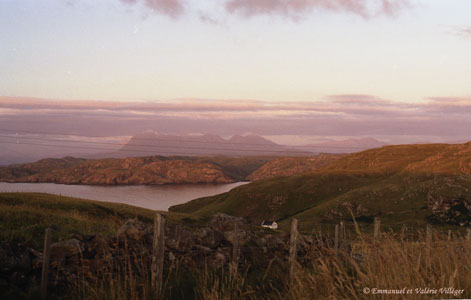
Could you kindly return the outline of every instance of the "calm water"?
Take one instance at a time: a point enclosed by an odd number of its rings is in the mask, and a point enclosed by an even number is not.
[[[187,202],[197,198],[214,195],[226,192],[233,188],[248,183],[246,182],[240,182],[228,184],[184,185],[143,186],[100,186],[78,185],[68,185],[48,183],[6,183],[0,182],[0,192],[39,192],[101,201],[122,203],[157,210],[167,210],[170,206]]]

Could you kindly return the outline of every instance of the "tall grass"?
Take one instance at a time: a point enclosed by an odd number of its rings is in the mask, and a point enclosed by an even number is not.
[[[295,274],[290,278],[287,262],[281,259],[267,260],[263,269],[230,265],[217,269],[211,269],[206,265],[201,268],[188,269],[179,264],[178,259],[165,269],[166,280],[160,299],[199,299],[203,300],[272,299],[288,300],[317,299],[447,299],[471,297],[471,241],[459,238],[450,241],[443,235],[435,234],[433,242],[428,246],[424,234],[412,239],[391,232],[382,234],[380,240],[363,235],[336,253],[331,247],[320,245],[312,246],[302,258]],[[143,249],[137,251],[136,247],[126,249],[122,254],[124,258],[118,263],[109,261],[100,271],[79,278],[77,288],[77,299],[86,300],[104,299],[119,300],[156,299],[151,290],[150,279],[150,254]],[[389,290],[411,290],[410,294],[390,294],[374,293],[375,288],[382,291]],[[443,293],[439,288],[452,288],[465,291],[457,295]],[[437,289],[436,295],[430,290],[424,294],[420,294],[419,288]]]

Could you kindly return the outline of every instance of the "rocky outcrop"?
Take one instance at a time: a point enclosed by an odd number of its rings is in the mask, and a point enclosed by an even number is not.
[[[465,226],[471,226],[471,201],[464,197],[454,198],[456,197],[433,196],[430,192],[427,196],[427,202],[428,206],[432,211],[434,219],[440,222],[454,225]]]
[[[159,157],[147,157],[116,159],[86,160],[67,157],[63,159],[46,159],[33,163],[4,167],[0,167],[0,181],[12,182],[42,183],[47,182],[67,184],[112,185],[135,185],[139,184],[148,185],[198,183],[230,183],[235,181],[231,178],[226,176],[220,167],[210,162],[180,160],[176,159],[166,159]]]

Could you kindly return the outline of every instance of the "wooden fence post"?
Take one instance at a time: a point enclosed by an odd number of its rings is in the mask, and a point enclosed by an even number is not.
[[[296,267],[297,246],[298,234],[298,220],[295,218],[292,219],[291,226],[290,238],[289,253],[290,273],[290,278],[293,279],[295,275]]]
[[[376,217],[375,216],[374,223],[374,237],[375,239],[379,238],[380,234],[380,222],[381,224],[380,218]]]
[[[406,225],[404,223],[401,228],[401,236],[404,236],[407,229]]]
[[[448,230],[448,236],[447,237],[448,241],[451,241],[452,235],[452,234],[451,230]]]
[[[336,224],[335,227],[334,244],[334,248],[336,256],[338,254],[339,244],[339,224]]]
[[[44,245],[42,267],[41,284],[40,289],[41,299],[44,299],[43,300],[47,298],[48,276],[49,263],[50,257],[50,249],[52,234],[52,230],[51,228],[47,228],[45,234]]]
[[[239,262],[240,252],[239,239],[239,235],[238,230],[237,223],[234,223],[234,231],[233,250],[232,261],[234,265],[234,267],[237,267]]]
[[[343,244],[346,239],[345,224],[342,220],[340,223],[340,245]]]
[[[469,228],[465,231],[467,232],[466,236],[466,240],[470,241],[471,239],[471,228]]]
[[[160,296],[161,290],[162,290],[163,276],[163,269],[165,246],[165,220],[160,213],[156,213],[154,220],[153,250],[152,256],[151,275],[151,282],[152,290],[157,300]]]
[[[426,245],[428,250],[430,250],[433,237],[432,225],[427,225],[426,230]]]

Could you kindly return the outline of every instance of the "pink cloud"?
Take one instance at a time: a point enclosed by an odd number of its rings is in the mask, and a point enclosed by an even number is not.
[[[460,36],[467,39],[471,39],[471,27],[460,27],[455,30],[455,33]]]
[[[226,4],[226,10],[231,13],[238,13],[248,17],[256,15],[280,15],[292,18],[298,18],[304,14],[316,9],[338,12],[345,12],[354,14],[366,18],[376,15],[385,15],[392,16],[409,6],[409,0],[382,0],[379,6],[372,8],[371,1],[367,0],[229,0]]]
[[[405,9],[410,7],[410,4],[408,0],[382,0],[382,7],[381,5],[380,13],[382,13],[389,16],[394,16],[398,14],[401,11]]]
[[[175,18],[182,14],[184,10],[183,4],[181,0],[142,0],[143,3],[154,12],[166,15],[170,17]],[[124,3],[132,5],[140,1],[141,0],[120,0]]]

